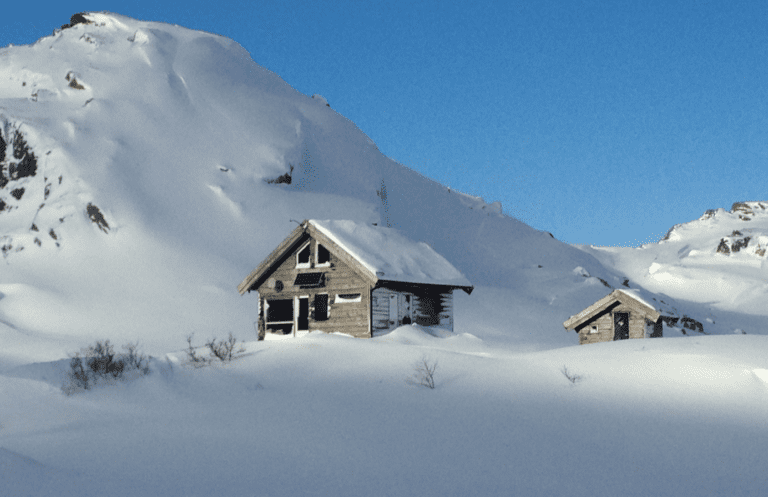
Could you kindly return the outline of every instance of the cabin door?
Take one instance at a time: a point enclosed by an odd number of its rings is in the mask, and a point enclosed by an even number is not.
[[[618,312],[614,314],[614,340],[621,340],[629,338],[629,314],[627,313]]]
[[[298,297],[298,304],[296,307],[296,337],[308,334],[309,326],[309,300],[308,296]]]

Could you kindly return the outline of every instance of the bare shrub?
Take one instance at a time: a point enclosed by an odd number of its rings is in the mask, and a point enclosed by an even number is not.
[[[127,370],[137,370],[140,374],[145,375],[149,374],[150,370],[149,365],[149,357],[139,351],[139,341],[133,343],[129,342],[122,347],[126,351],[123,355],[123,358],[126,364]]]
[[[437,366],[437,361],[433,361],[424,356],[414,365],[414,372],[412,376],[408,381],[409,383],[424,386],[434,390],[435,387],[435,381],[434,377]]]
[[[195,348],[192,344],[192,339],[193,335],[189,335],[187,338],[188,346],[186,353],[190,363],[196,367],[204,366],[208,361],[207,359],[201,356],[197,355],[197,352]]]
[[[83,351],[86,358],[86,363],[91,372],[97,377],[101,377],[105,378],[110,377],[116,379],[121,377],[125,368],[125,362],[120,358],[116,359],[113,347],[109,340],[103,342],[98,341],[93,345]]]
[[[66,374],[62,389],[65,394],[70,395],[78,391],[89,390],[100,381],[113,381],[121,379],[125,379],[124,374],[129,371],[137,371],[139,375],[146,375],[150,373],[149,362],[150,358],[139,352],[139,342],[126,344],[123,348],[127,350],[125,354],[115,354],[113,346],[108,339],[104,341],[96,341],[95,344],[83,349],[71,357],[69,368]]]
[[[575,374],[567,369],[567,366],[566,368],[565,364],[561,370],[562,374],[574,385],[582,379],[582,375]]]
[[[237,340],[230,331],[227,339],[218,341],[218,343],[214,337],[205,344],[209,348],[211,356],[215,357],[224,362],[231,361],[235,352],[235,347],[237,343]],[[244,352],[244,348],[241,346],[237,352]]]
[[[70,359],[70,369],[67,374],[64,383],[61,388],[66,395],[70,395],[81,390],[89,390],[92,386],[91,378],[84,368],[82,357],[77,353]]]

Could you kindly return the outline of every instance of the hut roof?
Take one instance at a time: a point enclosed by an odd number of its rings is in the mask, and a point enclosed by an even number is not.
[[[657,308],[643,299],[637,291],[631,290],[617,289],[580,312],[576,315],[572,316],[562,324],[566,330],[570,330],[590,320],[616,302],[620,302],[631,307],[651,321],[657,321],[661,315]]]
[[[383,281],[446,286],[462,289],[470,294],[473,289],[471,283],[451,264],[426,243],[413,241],[395,229],[381,227],[345,220],[305,220],[239,285],[238,290],[242,294],[258,285],[269,270],[283,254],[308,237],[315,238],[334,254],[342,257],[349,262],[373,284]]]

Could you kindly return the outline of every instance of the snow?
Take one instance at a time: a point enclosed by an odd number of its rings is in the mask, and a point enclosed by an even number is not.
[[[215,35],[105,13],[30,45],[0,49],[0,129],[5,140],[18,128],[38,158],[38,173],[0,190],[10,210],[0,211],[0,245],[8,246],[0,275],[0,495],[470,495],[763,495],[767,482],[764,467],[768,407],[765,267],[751,245],[728,257],[714,252],[721,238],[768,237],[759,203],[750,222],[726,211],[675,228],[670,241],[630,250],[570,246],[501,213],[500,208],[436,183],[384,157],[360,129],[315,98],[299,94],[276,75],[255,64],[237,43]],[[350,219],[355,226],[390,225],[406,238],[421,241],[390,260],[373,234],[341,240],[347,248],[377,255],[367,263],[388,276],[423,273],[424,278],[460,278],[434,259],[420,260],[430,246],[476,289],[470,294],[454,292],[454,332],[407,325],[369,341],[316,331],[298,339],[256,342],[256,299],[238,294],[236,285],[296,227],[290,219]],[[638,340],[577,346],[578,337],[561,329],[563,320],[620,287],[624,279],[646,301],[705,323],[706,334]],[[60,389],[70,356],[99,339],[120,345],[138,340],[154,358],[151,375],[67,396]],[[245,342],[246,351],[231,363],[195,368],[186,363],[186,338],[192,334],[196,346],[231,333]],[[417,362],[437,363],[434,391],[411,382]],[[97,205],[111,228],[105,233],[88,217],[87,204]],[[290,185],[265,182],[291,172]],[[564,367],[582,378],[573,384],[561,373]],[[7,193],[21,185],[26,191],[19,201]],[[68,87],[70,72],[85,89]]]
[[[368,270],[380,280],[470,287],[471,283],[443,257],[437,253],[426,243],[410,240],[394,229],[359,223],[347,220],[309,220],[309,222],[364,265]]]

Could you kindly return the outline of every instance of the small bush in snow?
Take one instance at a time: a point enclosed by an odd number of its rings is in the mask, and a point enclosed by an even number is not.
[[[217,342],[215,338],[210,340],[205,345],[209,348],[211,356],[215,357],[224,362],[231,361],[234,353],[237,340],[230,331],[227,339]],[[245,352],[244,348],[241,346],[237,352]]]
[[[188,357],[190,364],[194,365],[195,367],[199,367],[204,365],[208,362],[207,359],[201,356],[197,355],[197,352],[195,348],[192,344],[192,339],[193,335],[189,335],[187,338],[188,346],[186,353]]]
[[[218,359],[223,362],[227,362],[232,360],[236,353],[241,353],[246,351],[242,345],[236,350],[237,340],[230,331],[227,339],[218,341],[214,337],[204,344],[210,350],[210,357]],[[187,337],[188,347],[186,351],[190,363],[196,367],[201,367],[208,363],[210,360],[197,354],[196,348],[192,344],[192,335]]]
[[[83,390],[89,390],[100,381],[113,381],[127,378],[126,373],[134,370],[140,375],[146,375],[150,373],[149,362],[150,358],[139,352],[139,342],[126,344],[124,348],[127,352],[123,354],[116,354],[110,340],[100,341],[74,354],[70,361],[70,366],[61,389],[68,395]]]
[[[434,377],[437,366],[437,361],[431,361],[426,357],[422,357],[414,366],[414,372],[412,376],[408,381],[410,383],[427,387],[431,389],[435,389],[435,382]]]
[[[566,378],[574,385],[579,381],[582,379],[581,375],[573,374],[575,373],[569,371],[565,365],[564,365],[561,371]]]

